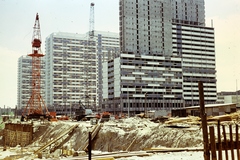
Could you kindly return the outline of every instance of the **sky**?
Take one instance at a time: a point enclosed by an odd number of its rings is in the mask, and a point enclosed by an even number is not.
[[[15,107],[17,104],[17,84],[18,58],[31,53],[31,43],[33,31],[33,26],[35,21],[36,13],[39,14],[42,42],[42,51],[45,52],[45,38],[54,32],[86,33],[89,29],[90,2],[95,2],[94,11],[94,30],[117,32],[119,31],[119,0],[20,0],[0,0],[0,78],[0,107]],[[211,26],[213,20],[213,26],[215,29],[215,40],[217,80],[217,91],[235,91],[240,89],[240,66],[239,62],[240,58],[240,31],[240,0],[234,0],[226,1],[224,0],[205,0],[205,14],[206,26]]]

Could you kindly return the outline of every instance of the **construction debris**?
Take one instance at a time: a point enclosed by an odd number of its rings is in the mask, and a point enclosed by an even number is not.
[[[186,117],[179,117],[181,118],[177,117],[173,118],[168,118],[170,119],[165,122],[166,124],[181,123],[185,123],[196,124],[200,124],[200,120],[202,120],[198,117],[193,116],[190,116]]]
[[[64,136],[70,133],[77,127],[78,127],[78,125],[74,125],[69,128],[65,130],[56,138],[55,138],[52,140],[48,142],[33,153],[37,154],[45,149],[51,145],[55,143]]]
[[[54,159],[54,157],[65,156],[76,156],[79,158],[86,156],[86,152],[88,143],[88,133],[92,132],[93,137],[92,142],[92,149],[104,152],[110,152],[125,151],[130,152],[134,151],[144,150],[148,153],[156,152],[181,151],[185,148],[203,148],[202,139],[202,134],[199,117],[190,116],[184,118],[174,117],[159,117],[164,119],[165,123],[159,121],[151,122],[150,119],[144,118],[130,118],[110,120],[103,123],[93,123],[90,121],[71,121],[69,120],[52,122],[46,121],[43,123],[40,121],[33,121],[33,135],[31,143],[25,147],[21,146],[24,153],[30,153],[31,156],[35,155],[32,159],[39,157]],[[222,116],[208,117],[208,123],[215,123],[219,120],[229,123],[238,122],[239,112],[236,113]],[[151,148],[147,152],[146,148]],[[108,157],[117,157],[112,155]],[[8,146],[5,150],[9,150]],[[126,154],[127,156],[132,154]]]
[[[189,116],[187,117],[169,117],[168,120],[165,121],[165,125],[166,124],[183,123],[195,125],[200,125],[201,123],[201,118],[199,117],[193,116]],[[228,122],[235,121],[239,121],[240,117],[240,112],[238,112],[240,111],[229,114],[217,116],[211,116],[207,117],[208,124],[216,124],[218,120],[219,121],[230,121]]]
[[[232,121],[233,117],[230,115],[222,115],[220,116],[209,117],[208,116],[207,121]]]

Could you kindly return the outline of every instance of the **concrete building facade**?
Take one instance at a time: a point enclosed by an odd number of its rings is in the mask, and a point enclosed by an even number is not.
[[[98,98],[98,105],[100,110],[102,106],[102,99],[103,101],[102,92],[103,86],[102,67],[103,69],[102,63],[105,62],[106,62],[119,56],[120,51],[119,46],[119,33],[110,32],[100,31],[94,31],[94,40],[96,41],[97,53],[97,80]]]
[[[79,34],[65,33],[60,32],[56,33],[53,33],[46,38],[46,56],[46,100],[47,106],[54,109],[58,114],[68,114],[72,108],[78,107],[79,101],[83,102],[86,106],[90,106],[94,108],[96,105],[96,64],[96,49],[94,41],[88,41],[85,35]]]
[[[217,95],[217,103],[235,103],[238,109],[240,106],[240,95],[239,97],[240,93],[240,90],[236,90],[238,91],[227,92],[227,91],[218,92]]]
[[[103,109],[113,112],[137,113],[148,110],[168,109],[195,105],[199,103],[197,83],[201,80],[207,86],[204,91],[206,103],[214,103],[216,99],[215,51],[214,42],[214,29],[210,27],[205,27],[205,17],[204,0],[170,0],[172,1],[156,0],[152,1],[148,0],[119,0],[120,36],[120,56],[103,64]]]
[[[46,38],[46,102],[49,107],[57,111],[58,114],[68,114],[76,108],[79,107],[79,100],[88,108],[95,110],[99,110],[102,102],[101,94],[102,78],[102,62],[108,60],[108,57],[115,57],[119,52],[119,34],[110,32],[94,31],[94,36],[91,40],[88,36],[88,33],[84,34],[64,33],[61,32],[57,33],[53,33]]]
[[[198,105],[199,101],[198,85],[198,81],[203,81],[204,87],[205,103],[212,103],[216,102],[216,72],[215,68],[216,68],[215,54],[214,29],[209,27],[193,26],[186,25],[181,24],[173,23],[172,27],[173,43],[172,42],[173,49],[173,53],[179,54],[181,58],[182,73],[183,83],[183,95],[185,102],[185,106],[191,106]]]

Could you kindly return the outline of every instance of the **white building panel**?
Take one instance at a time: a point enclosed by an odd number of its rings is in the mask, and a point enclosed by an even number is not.
[[[173,79],[170,81],[175,82],[183,82],[183,80],[181,79]]]
[[[184,91],[181,89],[172,89],[172,92],[182,93]]]
[[[121,77],[122,80],[135,80],[135,77]]]
[[[148,86],[160,86],[160,84],[148,84]]]
[[[132,91],[136,91],[136,89],[134,88],[122,88],[121,92],[122,91],[124,91],[128,92]]]
[[[64,49],[69,49],[69,47],[60,46],[62,47],[59,48]]]
[[[121,56],[121,57],[125,57],[134,58],[136,56],[132,54],[126,54],[122,53]]]
[[[131,96],[136,97],[145,97],[144,93],[143,95],[141,94],[134,94]]]
[[[182,70],[182,68],[171,68],[171,71],[177,72],[181,72]]]
[[[168,76],[173,77],[174,75],[175,74],[163,73],[163,76]]]
[[[143,87],[142,92],[153,92],[155,90],[153,89],[148,89],[144,88]]]
[[[145,75],[145,73],[141,72],[132,72],[133,75]]]
[[[135,69],[135,66],[122,65],[121,64],[121,68],[122,68],[125,69],[123,68],[128,69]]]
[[[148,60],[147,64],[158,65],[159,65],[159,62],[149,62]]]
[[[176,96],[172,95],[163,95],[164,98],[174,98]]]

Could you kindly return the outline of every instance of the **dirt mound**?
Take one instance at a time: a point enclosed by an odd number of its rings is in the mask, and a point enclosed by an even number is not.
[[[193,128],[168,128],[165,124],[153,123],[146,119],[134,118],[129,119],[116,122],[109,122],[105,123],[99,133],[95,142],[94,148],[97,150],[106,151],[116,151],[123,150],[134,151],[143,150],[147,148],[158,147],[169,147],[178,148],[187,147],[185,148],[193,147],[197,147],[202,146],[202,133],[200,129],[196,126]]]
[[[93,144],[93,150],[105,151],[109,151],[109,152],[122,150],[135,151],[143,150],[147,148],[156,147],[172,147],[177,148],[188,147],[197,147],[202,146],[202,133],[201,129],[197,126],[185,127],[168,127],[167,125],[159,123],[153,123],[147,119],[135,118],[130,118],[126,119],[123,119],[111,121],[103,123],[101,128],[98,134],[95,138]],[[92,131],[94,126],[91,125],[87,122],[56,122],[54,123],[49,123],[45,125],[38,125],[35,127],[34,138],[34,144],[40,146],[44,144],[48,141],[52,139],[57,137],[62,131],[67,129],[72,125],[79,124],[78,128],[73,131],[72,135],[66,135],[63,139],[64,143],[62,143],[65,148],[72,148],[76,151],[80,151],[84,146],[84,144],[88,138],[88,132]]]

